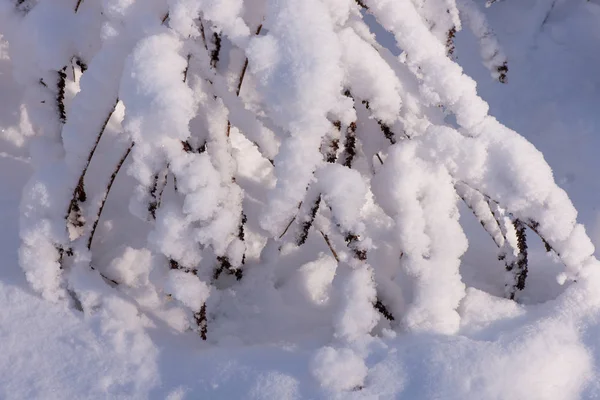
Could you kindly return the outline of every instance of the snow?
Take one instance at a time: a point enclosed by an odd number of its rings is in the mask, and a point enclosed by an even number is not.
[[[168,274],[165,290],[171,293],[173,297],[179,300],[188,307],[194,310],[199,310],[208,298],[210,289],[206,284],[193,275],[179,270],[171,270]]]
[[[267,111],[272,121],[287,133],[276,158],[278,182],[271,195],[263,216],[262,227],[275,235],[284,229],[296,206],[300,202],[313,173],[322,157],[318,151],[322,139],[331,124],[326,117],[328,112],[335,109],[335,105],[340,97],[342,74],[338,61],[341,51],[338,44],[329,14],[321,1],[313,0],[300,2],[274,2],[270,4],[265,21],[269,34],[252,39],[247,52],[251,71],[259,79],[258,91],[263,98],[273,99],[271,107]],[[308,24],[313,27],[305,33],[302,28]]]
[[[365,0],[368,10],[349,0],[271,1],[135,0],[84,1],[76,14],[70,0],[29,2],[17,12],[4,3],[0,8],[0,31],[10,46],[0,46],[0,221],[0,353],[0,398],[255,399],[594,399],[599,397],[600,272],[595,246],[600,245],[597,144],[599,90],[597,44],[600,9],[597,2],[531,0],[494,2],[487,8],[484,0]],[[71,195],[105,120],[107,124],[84,179],[88,200],[81,202],[84,227],[65,229],[65,215]],[[526,287],[509,300],[515,277],[504,266],[520,257],[515,220],[526,224],[529,265]],[[57,71],[66,66],[67,78],[65,93],[66,122],[56,117]],[[217,65],[211,67],[212,33],[222,34],[222,53]],[[109,194],[105,186],[122,154],[129,154]],[[348,132],[356,135],[352,169],[343,164],[348,155]],[[447,58],[446,34],[456,27],[455,52]],[[69,63],[76,53],[90,66],[85,73]],[[507,84],[498,83],[497,67],[508,61]],[[250,61],[239,95],[236,89],[245,56]],[[92,248],[87,248],[91,220],[99,220]],[[232,266],[215,277],[215,267],[225,258]],[[154,216],[147,209],[152,199],[160,201]],[[252,35],[264,12],[263,32]],[[96,215],[103,197],[107,200],[103,215]],[[75,254],[59,257],[59,245]],[[394,143],[384,136],[386,126],[394,135]],[[151,198],[155,181],[161,195]],[[296,241],[305,228],[305,243]]]
[[[319,350],[312,361],[312,374],[320,383],[324,387],[333,389],[337,391],[348,391],[362,386],[365,378],[368,374],[368,370],[362,359],[355,354],[349,349],[345,349],[337,350],[331,347],[325,347]]]
[[[340,32],[340,40],[344,45],[343,61],[346,68],[346,78],[348,85],[353,88],[353,94],[361,99],[368,100],[376,118],[390,124],[395,122],[402,105],[401,93],[402,89],[401,85],[390,66],[382,60],[377,51],[364,41],[349,27]]]

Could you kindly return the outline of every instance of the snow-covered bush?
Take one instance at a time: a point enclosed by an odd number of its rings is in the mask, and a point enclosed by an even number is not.
[[[20,262],[33,288],[52,301],[65,300],[89,314],[103,307],[104,298],[118,293],[144,312],[178,330],[195,329],[204,340],[225,343],[291,340],[318,334],[328,342],[314,357],[314,374],[333,390],[355,390],[363,385],[368,338],[375,335],[399,332],[454,334],[460,327],[459,305],[466,292],[459,268],[468,243],[459,220],[459,207],[465,203],[491,237],[506,268],[505,295],[516,301],[527,283],[528,257],[526,233],[537,235],[564,265],[563,282],[585,282],[587,269],[597,266],[593,248],[566,193],[555,184],[550,167],[531,144],[488,114],[488,105],[477,95],[475,83],[454,60],[454,38],[464,21],[479,42],[483,63],[501,84],[507,81],[507,61],[479,7],[473,0],[38,0],[3,1],[1,32],[7,41],[16,79],[26,88],[25,109],[35,134],[30,150],[35,169],[22,197]],[[137,222],[122,212],[127,202]],[[389,38],[375,37],[374,30],[389,32]]]

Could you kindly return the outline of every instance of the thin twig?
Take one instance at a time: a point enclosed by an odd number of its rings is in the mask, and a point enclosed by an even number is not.
[[[215,278],[216,280],[222,271],[226,270],[234,274],[239,281],[243,275],[241,268],[233,269],[227,256],[218,257],[220,265],[215,271]],[[246,255],[245,230],[245,225],[247,218],[242,209],[239,227],[238,238],[242,242],[244,249],[242,256],[241,264],[245,264]],[[216,69],[217,63],[219,59],[219,53],[221,46],[221,37],[215,33],[214,35],[216,48],[211,54],[211,66]],[[240,74],[236,91],[236,96],[239,96],[245,75],[248,63],[248,58],[246,58],[244,65]],[[231,130],[231,122],[228,118],[226,130],[226,137],[229,138]],[[262,24],[257,27],[256,35],[258,35],[262,28]],[[232,176],[232,184],[236,179]]]
[[[202,339],[202,340],[206,341],[207,339],[207,324],[206,307],[206,303],[204,303],[199,311],[194,314],[194,317],[199,328],[199,332]]]
[[[65,124],[67,116],[66,115],[66,109],[64,101],[65,100],[66,84],[66,77],[67,79],[66,70],[66,66],[59,71],[57,71],[58,75],[57,88],[57,92],[56,101],[59,115],[59,119],[62,124]]]
[[[199,20],[201,37],[204,45],[206,51],[207,50],[208,52],[208,46],[206,38],[204,26],[202,22],[201,17]]]
[[[216,70],[219,60],[220,60],[221,42],[221,35],[218,33],[214,32],[213,35],[214,48],[211,52],[210,55],[210,59],[211,67]]]
[[[89,236],[87,246],[88,250],[90,250],[96,229],[104,208],[108,195],[117,176],[120,170],[131,151],[135,143],[132,143],[128,148],[119,161],[109,180],[109,182],[101,200],[101,205],[99,209],[93,224],[92,229]]]
[[[301,229],[300,233],[296,239],[296,245],[301,246],[305,243],[309,233],[310,229],[313,224],[319,209],[319,206],[321,202],[321,195],[319,194],[315,200],[309,211],[308,220],[304,221],[301,225]]]
[[[514,226],[517,238],[517,248],[519,253],[517,259],[513,262],[509,271],[513,272],[514,278],[514,282],[510,288],[509,299],[514,300],[517,291],[522,291],[525,287],[525,283],[528,272],[528,257],[525,226],[519,219],[514,219]]]
[[[539,231],[539,223],[536,221],[530,219],[528,220],[521,219],[522,224],[523,223],[539,236],[543,243],[547,252],[553,251],[560,259],[561,254],[553,247],[550,244],[543,236]],[[500,206],[499,202],[480,190],[474,188],[463,181],[457,181],[478,192],[482,195],[488,200]]]
[[[384,317],[390,321],[394,321],[395,319],[393,315],[387,308],[379,298],[377,298],[375,304],[374,303],[374,308],[381,313]]]
[[[183,72],[183,81],[184,83],[187,82],[188,73],[190,65],[191,55],[192,54],[188,54],[186,58],[187,60],[186,66]]]
[[[339,263],[340,261],[339,257],[337,253],[334,249],[327,235],[321,230],[319,230],[319,231],[323,237],[323,238],[330,250],[336,261],[337,262]]]
[[[356,144],[357,140],[356,135],[357,123],[353,122],[346,128],[346,135],[344,143],[344,150],[342,166],[343,165],[351,169],[355,156],[356,158]]]
[[[496,203],[492,202],[479,192],[466,185],[457,182],[455,189],[458,195],[464,202],[478,220],[483,228],[492,238],[499,250],[498,260],[503,261],[505,266],[506,270],[512,273],[513,278],[512,282],[506,284],[506,292],[509,299],[514,300],[517,292],[524,290],[528,269],[528,259],[525,226],[519,219],[511,218],[517,239],[517,243],[516,248],[508,239],[508,231],[506,226],[508,221],[504,222],[506,218],[500,212],[500,208]],[[473,202],[467,198],[467,194],[460,189],[459,184],[461,184],[465,187],[481,196],[481,202],[488,207],[484,208],[490,212],[492,226],[485,220],[489,220],[476,208],[476,202]],[[512,256],[516,251],[517,257]]]
[[[361,7],[366,10],[368,10],[369,9],[367,5],[365,4],[364,3],[364,2],[360,0],[356,0],[356,3]]]
[[[236,89],[236,96],[239,96],[246,72],[248,65],[248,58],[246,58],[242,69],[239,77],[238,82]],[[228,119],[226,134],[228,138],[230,136],[231,124],[229,120]],[[257,29],[255,35],[259,35],[261,31],[262,27],[262,24],[260,24]]]
[[[245,75],[248,65],[248,58],[246,58],[242,69],[238,83],[236,90],[236,95],[239,96]],[[262,29],[263,24],[260,24],[257,29],[255,33],[255,37],[259,35]]]
[[[89,153],[87,158],[86,163],[79,178],[78,183],[74,190],[72,197],[67,210],[66,217],[68,219],[72,212],[77,209],[79,201],[85,201],[86,197],[84,187],[84,178],[88,169],[92,159],[100,140],[111,117],[115,109],[118,102],[118,98],[117,100],[109,113],[106,118],[104,122],[93,146]]]
[[[296,219],[296,215],[295,214],[287,225],[283,232],[279,235],[279,239],[281,239],[286,233],[292,224],[295,220]],[[299,207],[301,206],[302,202],[300,202],[300,206]]]

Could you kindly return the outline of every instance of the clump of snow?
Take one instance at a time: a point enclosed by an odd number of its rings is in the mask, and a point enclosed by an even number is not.
[[[311,261],[299,267],[293,276],[289,277],[287,285],[291,286],[287,291],[292,294],[295,293],[315,305],[320,306],[324,306],[330,303],[331,291],[331,286],[336,272],[337,264],[334,258],[328,255],[322,253],[316,261]]]
[[[167,280],[165,286],[165,290],[171,294],[177,299],[191,309],[195,310],[199,310],[205,302],[209,295],[210,289],[206,284],[193,275],[179,270],[172,270],[168,272]]]
[[[362,358],[358,356],[351,350],[347,348],[337,349],[328,346],[319,350],[311,362],[311,372],[320,384],[326,388],[341,391],[358,390],[363,386],[368,370]]]
[[[372,270],[367,266],[357,266],[359,267],[350,268],[346,266],[337,271],[333,284],[337,290],[340,306],[338,311],[334,318],[335,337],[347,342],[352,342],[359,339],[370,332],[375,326],[380,316],[373,307],[376,295],[373,283]]]
[[[132,287],[139,287],[147,283],[152,264],[152,253],[147,249],[135,249],[128,246],[124,251],[121,257],[113,259],[110,265],[108,266],[107,271],[116,280]]]

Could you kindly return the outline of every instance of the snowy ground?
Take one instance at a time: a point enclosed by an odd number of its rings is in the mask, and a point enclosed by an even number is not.
[[[589,399],[600,398],[600,300],[593,290],[567,291],[554,300],[563,289],[553,281],[553,261],[533,245],[534,267],[522,305],[484,294],[502,292],[502,265],[494,261],[495,253],[490,239],[482,233],[470,234],[470,246],[462,270],[465,281],[472,286],[460,307],[463,328],[458,336],[411,336],[386,333],[364,345],[369,369],[364,389],[336,395],[319,386],[312,363],[315,349],[327,344],[316,340],[248,346],[232,340],[215,345],[203,343],[195,334],[177,334],[157,321],[141,314],[124,300],[116,297],[103,313],[88,318],[65,306],[48,303],[31,291],[17,263],[19,196],[30,171],[25,151],[7,143],[0,145],[0,225],[2,232],[0,249],[0,399],[130,398],[175,399],[315,399],[320,398],[479,399],[548,400]],[[480,64],[475,45],[468,34],[458,36],[457,56],[469,74],[478,80],[480,94],[490,105],[494,116],[532,141],[546,156],[560,185],[568,191],[598,248],[600,244],[600,180],[596,178],[597,150],[600,145],[600,50],[600,5],[574,0],[559,2],[546,19],[550,1],[506,0],[496,4],[486,12],[509,58],[509,83],[503,86],[489,78],[489,73]],[[7,78],[9,61],[3,60],[0,69],[0,124],[7,135],[17,122],[16,89]],[[320,381],[350,378],[357,373],[350,356],[345,362],[332,364],[332,370],[319,370]],[[464,220],[477,233],[477,222],[465,211]],[[127,323],[119,323],[105,313],[119,313]],[[489,269],[489,281],[479,273],[476,281],[474,271]]]

